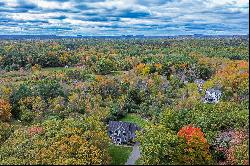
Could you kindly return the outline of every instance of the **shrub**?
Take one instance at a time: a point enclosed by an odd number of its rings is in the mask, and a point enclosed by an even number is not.
[[[148,64],[159,63],[160,61],[158,57],[154,56],[147,56],[142,58],[142,62]]]
[[[139,109],[139,105],[143,102],[143,95],[144,97],[143,93],[140,92],[139,89],[133,89],[135,88],[131,89],[128,91],[128,95],[126,95],[125,103],[124,108],[127,112],[136,112],[137,109]]]
[[[65,95],[62,87],[58,81],[57,80],[43,79],[45,80],[38,81],[35,85],[35,93],[40,96],[46,101],[48,101],[49,98],[54,98],[59,96],[63,96]]]
[[[101,81],[100,81],[96,88],[97,88],[97,93],[101,95],[104,98],[110,97],[113,98],[117,98],[120,94],[121,96],[121,87],[118,81],[116,80],[109,79],[105,79]]]
[[[149,94],[151,95],[143,94],[145,95],[141,104],[140,102],[139,109],[135,112],[137,113],[144,117],[146,117],[150,119],[158,119],[160,112],[162,112],[164,107],[166,104],[166,98],[161,98],[160,99],[160,95],[156,94]],[[158,96],[159,98],[157,98]]]
[[[158,65],[151,64],[147,64],[141,63],[137,65],[135,69],[137,73],[142,74],[140,75],[146,76],[152,73],[156,73],[154,72],[159,71],[161,70],[161,65],[157,64]]]
[[[199,102],[192,107],[194,108],[186,109],[178,109],[174,107],[170,109],[166,109],[161,116],[161,124],[165,125],[165,126],[170,128],[175,131],[179,129],[181,125],[186,125],[190,123],[202,128],[205,133],[212,132],[229,129],[234,128],[247,128],[248,126],[247,120],[249,116],[249,113],[247,109],[236,104],[231,102],[220,102],[214,105],[210,104],[201,103]]]
[[[155,65],[154,63],[155,70],[159,73],[163,72],[162,71],[162,67],[163,68],[162,64],[158,63],[156,63]]]
[[[215,70],[210,66],[203,64],[201,65],[199,65],[198,68],[199,74],[199,78],[204,79],[202,80],[207,80],[212,77],[212,76],[215,72]]]
[[[0,120],[5,121],[9,121],[11,117],[11,106],[9,102],[3,99],[0,99]]]
[[[144,165],[155,165],[176,164],[177,162],[177,154],[176,149],[178,141],[177,135],[167,128],[161,125],[153,125],[145,127],[144,133],[140,132],[137,139],[140,143],[141,156],[141,160],[142,160]]]
[[[51,98],[49,99],[50,111],[55,112],[59,112],[64,110],[65,108],[65,99],[63,97],[59,96],[55,98]]]
[[[28,65],[25,65],[24,69],[25,67],[25,70],[32,70],[32,65],[30,64],[26,64]]]
[[[28,128],[28,133],[30,137],[32,137],[37,134],[41,134],[44,130],[43,127],[35,126],[31,126],[33,127]]]
[[[85,70],[67,70],[66,73],[66,75],[69,79],[82,80],[82,81],[86,79],[86,74]]]
[[[142,70],[142,72],[141,70],[142,75],[146,76],[146,75],[150,74],[151,70],[151,69],[150,65],[145,65],[145,66]]]
[[[230,156],[232,160],[232,161],[228,163],[234,165],[249,165],[249,140],[247,140],[242,143],[232,148],[230,152],[231,152]]]
[[[226,164],[231,165],[247,165],[249,159],[248,154],[249,156],[249,151],[248,147],[249,143],[248,136],[246,132],[247,131],[233,130],[229,130],[221,132],[215,137],[212,148],[211,149],[213,153],[213,157],[217,160],[217,162]]]
[[[110,74],[111,72],[116,70],[116,66],[115,62],[114,62],[111,60],[106,58],[102,58],[98,61],[97,62],[96,69],[98,74],[104,74],[102,75]]]
[[[127,57],[124,59],[117,59],[118,61],[118,65],[120,70],[125,71],[131,70],[132,69],[134,64],[133,63],[133,59],[131,57]]]
[[[70,112],[75,111],[80,113],[84,113],[85,111],[85,101],[83,95],[82,95],[78,93],[74,93],[69,96],[68,97],[68,101],[67,108]]]
[[[48,115],[45,116],[52,115],[58,116],[62,118],[66,116],[66,114],[67,116],[69,112],[68,111],[66,108],[66,103],[64,97],[60,96],[54,98],[50,98],[48,102],[49,104]]]
[[[220,81],[221,84],[226,92],[227,96],[231,97],[236,96],[240,96],[241,92],[242,92],[241,87],[242,89],[242,83],[246,85],[244,86],[248,86],[249,84],[249,63],[245,61],[232,61],[234,62],[229,62],[219,69],[218,70],[215,75],[215,78],[213,79]]]
[[[186,116],[189,110],[186,109],[174,110],[174,108],[167,108],[161,113],[160,118],[160,123],[166,127],[177,132],[180,128],[188,123]]]
[[[12,115],[16,118],[18,118],[20,114],[19,105],[19,101],[23,98],[30,96],[32,96],[32,92],[28,85],[26,84],[21,84],[18,89],[13,91],[10,97],[10,102],[12,106],[12,112],[11,110]]]
[[[201,103],[196,105],[191,111],[189,111],[186,117],[188,119],[189,117],[190,122],[202,128],[205,132],[210,131],[216,131],[228,129],[233,128],[242,128],[247,126],[246,122],[249,116],[249,111],[246,109],[241,107],[235,103],[229,102],[218,102],[220,103],[214,105]]]
[[[7,71],[19,70],[20,66],[21,65],[17,64],[13,63],[14,64],[9,65],[9,68],[7,68]]]
[[[128,111],[129,110],[125,109],[124,105],[125,107],[125,97],[120,97],[122,98],[117,99],[117,101],[112,101],[110,104],[109,102],[110,106],[110,117],[109,115],[108,120],[116,120],[126,116],[128,112]]]
[[[9,137],[12,133],[14,131],[13,126],[12,127],[9,123],[3,122],[0,121],[0,145],[1,143],[0,148],[1,146]]]
[[[5,85],[1,86],[0,87],[0,98],[4,99],[9,100],[10,96],[11,96],[13,89],[13,87],[8,85],[7,86]]]
[[[159,73],[159,74],[163,75],[167,77],[167,79],[169,79],[171,75],[172,75],[174,71],[173,70],[173,66],[170,64],[163,64]]]
[[[138,73],[142,73],[142,72],[144,69],[146,65],[147,64],[141,63],[137,65],[135,69],[136,72]]]
[[[33,65],[31,69],[32,69],[33,73],[35,71],[40,71],[41,70],[41,66],[37,64]]]
[[[35,116],[36,116],[34,112],[30,111],[29,109],[21,108],[20,109],[21,113],[20,117],[21,121],[28,123],[30,123],[34,120]]]
[[[21,116],[20,117],[22,121],[27,122],[29,123],[33,121],[34,119],[39,120],[41,119],[43,114],[45,113],[46,107],[47,106],[44,100],[42,100],[42,98],[38,96],[35,96],[23,98],[19,101],[20,108],[20,112]]]
[[[71,119],[59,120],[48,120],[39,125],[34,125],[28,128],[27,127],[21,128],[15,131],[12,136],[8,138],[0,148],[0,164],[4,165],[5,164],[47,164],[51,165],[58,164],[75,164],[98,165],[104,164],[106,165],[110,163],[110,158],[108,152],[109,139],[104,128],[99,127],[92,130],[87,129],[86,124],[93,123],[89,121],[82,121],[70,118]],[[98,124],[103,125],[101,122]]]

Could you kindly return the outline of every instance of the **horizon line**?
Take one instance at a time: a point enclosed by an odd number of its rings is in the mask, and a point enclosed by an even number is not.
[[[85,37],[98,36],[108,36],[121,37],[119,36],[126,37],[139,36],[148,37],[157,36],[155,37],[160,36],[167,36],[165,37],[170,36],[200,36],[198,35],[203,36],[242,36],[249,35],[249,33],[243,34],[200,34],[196,33],[198,34],[184,34],[168,35],[145,35],[135,34],[129,35],[131,34],[127,35],[128,34],[120,35],[84,35],[78,34],[66,35],[50,34],[0,34],[0,36],[63,36],[61,37],[66,36],[71,36],[82,37],[87,36]]]

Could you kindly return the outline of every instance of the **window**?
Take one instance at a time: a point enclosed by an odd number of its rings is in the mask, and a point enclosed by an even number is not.
[[[121,144],[121,138],[116,138],[116,142],[117,144]]]
[[[114,133],[114,135],[118,135],[118,132],[117,129]]]

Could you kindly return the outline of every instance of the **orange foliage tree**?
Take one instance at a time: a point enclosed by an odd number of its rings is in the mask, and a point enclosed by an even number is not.
[[[5,99],[0,99],[0,120],[6,121],[10,120],[11,116],[11,106],[8,101],[4,100]]]
[[[249,82],[248,84],[249,74],[249,63],[246,61],[241,61],[243,60],[239,61],[234,61],[227,64],[222,68],[218,70],[215,76],[215,79],[219,80],[224,88],[225,88],[225,90],[232,94],[237,100],[239,96],[238,92],[239,93],[242,92],[243,88],[246,90],[249,90],[247,89]],[[249,92],[245,92],[246,94]]]
[[[181,141],[180,148],[179,146],[180,149],[183,153],[180,155],[179,160],[181,164],[192,164],[190,165],[197,164],[207,164],[211,163],[212,159],[211,155],[209,151],[209,144],[208,144],[203,132],[202,132],[200,128],[195,127],[191,125],[187,125],[187,126],[182,127],[177,134]]]

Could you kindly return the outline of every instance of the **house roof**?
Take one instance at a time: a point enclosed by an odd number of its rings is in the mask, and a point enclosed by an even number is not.
[[[109,121],[109,131],[114,131],[118,129],[118,128],[122,128],[127,131],[130,131],[135,132],[133,131],[138,130],[140,129],[136,124],[127,122],[115,121]]]
[[[214,88],[209,88],[205,91],[211,92],[209,93],[214,93],[218,94],[222,93],[221,90]]]

